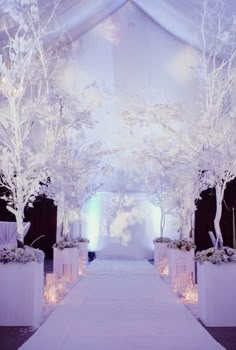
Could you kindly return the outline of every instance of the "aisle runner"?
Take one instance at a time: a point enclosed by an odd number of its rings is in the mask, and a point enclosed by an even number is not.
[[[96,260],[89,266],[89,274],[80,280],[77,285],[54,311],[40,328],[20,349],[25,350],[181,350],[218,350],[223,349],[207,332],[172,293],[156,273],[154,267],[145,261],[134,261]]]

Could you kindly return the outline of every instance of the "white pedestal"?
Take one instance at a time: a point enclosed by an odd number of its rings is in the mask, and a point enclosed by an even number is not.
[[[37,326],[41,320],[43,308],[44,278],[44,263],[31,262],[26,264],[20,263],[10,263],[4,264],[0,263],[0,326]]]
[[[169,277],[172,287],[175,288],[174,286],[176,283],[177,279],[179,279],[177,283],[181,284],[181,293],[179,294],[182,294],[187,286],[190,280],[190,277],[192,277],[192,281],[195,282],[195,263],[193,259],[194,259],[194,248],[189,251],[183,251],[179,249],[168,248],[168,259]]]
[[[86,242],[79,242],[79,274],[83,275],[84,274],[85,274],[87,270],[88,258],[88,243]]]
[[[88,243],[86,242],[79,242],[79,256],[83,258],[83,259],[86,263],[87,265],[88,261]]]
[[[236,262],[224,263],[217,265],[205,261],[203,264],[198,263],[197,266],[198,292],[198,297],[199,315],[201,320],[206,326],[213,327],[236,327]]]
[[[164,243],[156,242],[154,245],[154,264],[158,271],[161,273],[165,270],[168,270],[168,253],[167,244],[169,243]],[[168,274],[167,271],[166,271],[166,275]]]
[[[57,274],[59,276],[65,276],[68,280],[69,283],[76,283],[78,278],[79,264],[79,252],[77,247],[73,248],[65,248],[62,250],[55,248],[53,250],[53,272]]]

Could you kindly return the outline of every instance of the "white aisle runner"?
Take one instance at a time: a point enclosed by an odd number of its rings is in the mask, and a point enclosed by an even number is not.
[[[223,349],[207,332],[174,295],[158,276],[153,266],[145,261],[101,260],[95,260],[89,267],[89,274],[81,279],[75,287],[38,330],[20,349],[25,350],[204,350],[218,350]]]

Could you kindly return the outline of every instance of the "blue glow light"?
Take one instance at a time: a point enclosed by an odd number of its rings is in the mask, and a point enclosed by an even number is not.
[[[154,233],[154,237],[153,238],[160,236],[160,225],[161,215],[161,211],[159,207],[154,205],[150,203],[149,205],[150,211],[151,212],[150,214],[152,225],[152,229],[150,230]],[[151,243],[152,247],[153,247],[152,241]]]
[[[89,246],[89,250],[92,251],[96,251],[97,249],[100,231],[100,202],[100,194],[98,193],[93,197],[91,198],[87,204],[86,209],[86,218],[87,224],[86,231],[86,236],[89,240],[90,241]]]

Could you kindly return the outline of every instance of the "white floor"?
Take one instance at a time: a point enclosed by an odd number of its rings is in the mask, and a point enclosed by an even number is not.
[[[82,278],[60,305],[54,311],[38,330],[20,349],[25,350],[160,350],[213,350],[224,349],[207,332],[185,307],[172,293],[162,280],[158,276],[153,266],[146,261],[96,260],[89,267],[89,274]]]

